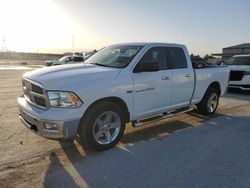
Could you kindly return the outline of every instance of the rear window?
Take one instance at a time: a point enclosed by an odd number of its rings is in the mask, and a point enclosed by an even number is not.
[[[186,59],[185,54],[182,48],[176,47],[166,47],[165,50],[166,55],[167,59],[167,63],[168,63],[170,68],[174,69],[187,68],[187,63]]]
[[[74,61],[76,62],[80,62],[83,61],[83,57],[74,57]]]

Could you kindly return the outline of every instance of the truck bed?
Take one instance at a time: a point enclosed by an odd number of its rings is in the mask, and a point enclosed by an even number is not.
[[[206,67],[198,69],[194,69],[195,77],[195,87],[192,99],[192,103],[196,103],[200,102],[204,94],[208,87],[211,83],[215,82],[219,83],[221,92],[221,95],[223,95],[226,91],[228,85],[229,77],[229,68],[225,66],[208,66],[210,67]]]

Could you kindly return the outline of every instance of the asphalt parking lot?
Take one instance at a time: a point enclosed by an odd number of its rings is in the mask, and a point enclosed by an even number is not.
[[[138,128],[133,128],[128,124],[125,135],[117,147],[103,152],[90,152],[81,147],[77,141],[73,143],[53,141],[45,139],[31,132],[24,127],[19,120],[16,99],[22,92],[21,85],[21,75],[28,70],[22,69],[2,69],[0,73],[0,177],[0,187],[184,187],[209,187],[245,187],[250,188],[250,94],[245,92],[230,92],[221,98],[219,108],[216,114],[210,117],[205,117],[192,112],[180,115],[168,120],[164,120]]]

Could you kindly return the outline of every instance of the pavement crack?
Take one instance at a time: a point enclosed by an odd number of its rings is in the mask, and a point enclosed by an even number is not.
[[[13,136],[17,134],[17,129],[15,132],[8,136],[5,140],[6,141],[13,137]]]

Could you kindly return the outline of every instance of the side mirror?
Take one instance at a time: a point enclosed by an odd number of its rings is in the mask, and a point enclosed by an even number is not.
[[[142,72],[154,72],[159,70],[159,62],[144,62],[139,64],[138,64],[135,69],[134,71],[135,73]]]

